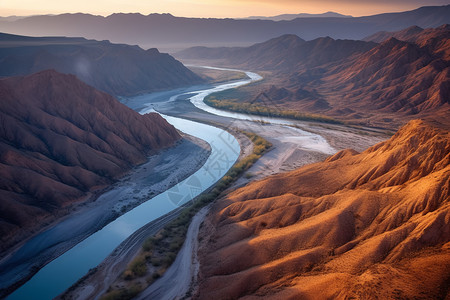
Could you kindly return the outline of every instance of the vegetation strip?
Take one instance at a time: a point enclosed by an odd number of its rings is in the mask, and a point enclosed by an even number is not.
[[[240,103],[230,100],[217,98],[220,93],[221,92],[214,93],[205,98],[204,101],[206,104],[215,108],[233,112],[243,113],[250,114],[267,117],[280,118],[285,118],[297,120],[307,121],[311,121],[334,124],[346,124],[343,122],[326,116],[314,114],[310,114],[300,113],[296,111],[292,110],[280,110],[264,106],[260,106],[250,103]]]
[[[225,176],[206,192],[193,199],[192,204],[184,209],[177,218],[172,221],[156,234],[145,241],[142,247],[141,252],[129,265],[120,278],[130,283],[125,287],[110,287],[105,295],[100,298],[103,300],[121,300],[132,299],[146,287],[162,276],[175,259],[184,242],[187,231],[193,216],[203,207],[218,198],[222,192],[227,189],[241,176],[265,153],[272,147],[272,144],[263,138],[253,133],[244,131],[240,131],[248,137],[253,143],[253,153],[241,159],[232,166]]]

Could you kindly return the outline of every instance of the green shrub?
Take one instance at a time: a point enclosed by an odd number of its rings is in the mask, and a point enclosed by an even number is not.
[[[245,178],[249,179],[253,177],[255,175],[249,172],[245,174]]]
[[[161,266],[161,260],[157,258],[152,258],[151,260],[151,264],[156,267]]]
[[[312,121],[335,124],[343,124],[343,122],[326,116],[314,114],[306,114],[291,110],[279,110],[272,108],[268,107],[258,106],[254,104],[248,103],[240,103],[230,100],[222,99],[218,100],[214,94],[204,99],[204,102],[209,105],[216,108],[235,112],[246,113],[262,116],[269,117],[273,117],[286,118],[307,121]]]
[[[140,277],[144,276],[147,272],[147,268],[146,261],[143,257],[138,257],[132,262],[130,266],[130,270],[132,271],[135,276]]]
[[[153,237],[151,237],[144,241],[142,248],[143,246],[144,251],[148,251],[147,252],[151,251],[157,242],[157,240]]]
[[[142,291],[142,287],[139,285],[134,285],[127,289],[114,290],[108,293],[100,298],[102,300],[128,300],[132,299],[136,296]]]

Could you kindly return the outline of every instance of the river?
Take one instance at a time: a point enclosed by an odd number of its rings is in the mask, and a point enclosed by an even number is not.
[[[45,266],[28,281],[6,299],[51,299],[62,293],[90,270],[99,264],[122,242],[134,232],[146,224],[162,216],[183,204],[191,200],[220,179],[236,161],[240,153],[240,146],[236,139],[228,132],[218,128],[200,123],[178,118],[162,115],[165,119],[179,130],[204,140],[210,144],[212,150],[210,156],[202,168],[181,182],[164,192],[154,197],[121,216],[84,240]],[[153,111],[152,102],[171,101],[182,95],[189,95],[188,100],[197,107],[210,113],[231,118],[258,121],[263,121],[283,125],[291,125],[292,121],[222,111],[208,106],[202,100],[212,93],[242,86],[261,79],[260,75],[250,72],[245,72],[249,79],[240,80],[213,86],[194,87],[144,95],[128,99],[122,99],[123,103],[143,114]],[[304,135],[324,147],[329,144],[321,136],[302,131]],[[214,68],[224,70],[231,69]]]

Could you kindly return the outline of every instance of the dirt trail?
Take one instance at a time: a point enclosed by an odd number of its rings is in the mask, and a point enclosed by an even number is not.
[[[203,207],[193,218],[187,232],[186,239],[176,259],[163,276],[141,293],[136,299],[140,300],[151,299],[169,300],[182,298],[188,291],[191,285],[192,279],[196,277],[198,270],[198,262],[196,258],[198,246],[198,234],[200,226],[204,219],[208,211],[209,207]]]

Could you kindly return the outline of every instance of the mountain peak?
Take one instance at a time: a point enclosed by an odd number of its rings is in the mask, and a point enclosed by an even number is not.
[[[424,29],[418,26],[414,25],[412,26],[411,26],[403,30],[402,31],[406,33],[418,33],[424,30]]]
[[[402,41],[401,41],[394,37],[390,37],[390,38],[381,43],[378,47],[382,49],[388,50],[392,50],[395,47],[407,45],[409,45],[409,43]]]
[[[282,45],[291,47],[297,45],[305,43],[305,42],[306,41],[294,34],[285,34],[278,37],[274,38],[273,38],[265,42],[253,45],[270,45],[272,44],[277,45]]]
[[[150,49],[146,50],[147,54],[156,55],[160,54],[159,50],[156,48],[148,48]]]
[[[304,41],[303,39],[298,36],[294,34],[286,34],[282,35],[271,40],[289,40]]]
[[[108,16],[107,17],[107,18],[110,17],[127,16],[130,17],[141,17],[145,16],[140,13],[114,13]]]

